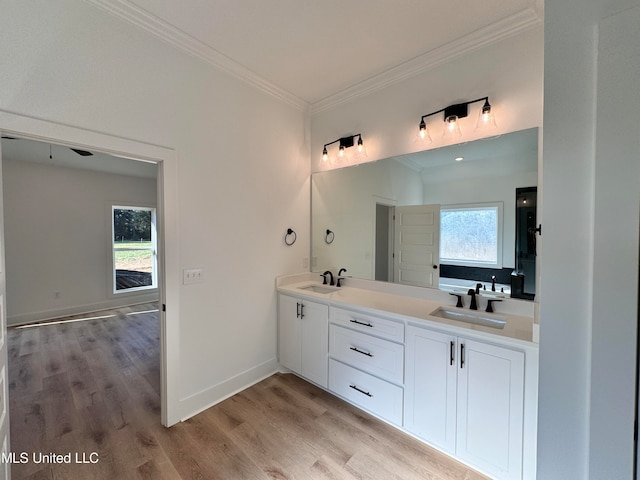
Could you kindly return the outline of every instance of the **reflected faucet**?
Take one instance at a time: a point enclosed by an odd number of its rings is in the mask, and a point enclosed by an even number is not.
[[[491,290],[491,291],[495,292],[496,291],[496,287],[495,285],[496,281],[496,277],[494,274],[491,278],[492,283]]]
[[[471,296],[471,303],[469,308],[472,310],[477,310],[476,293],[474,289],[469,289],[467,293],[467,294]]]
[[[326,276],[329,275],[330,277],[330,281],[329,285],[332,286],[335,284],[333,275],[331,271],[327,270],[322,274],[321,275],[323,278],[323,285],[325,285],[327,284],[327,280]]]
[[[347,272],[347,269],[345,268],[341,268],[338,273],[338,277],[336,281],[336,286],[339,287],[341,286],[341,280],[345,279],[341,276],[343,272]]]

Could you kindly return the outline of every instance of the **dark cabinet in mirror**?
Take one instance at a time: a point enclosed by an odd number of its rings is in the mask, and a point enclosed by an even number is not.
[[[511,297],[533,300],[535,296],[536,288],[535,282],[536,272],[537,246],[537,187],[516,188],[516,227],[515,250],[515,267],[511,279]]]

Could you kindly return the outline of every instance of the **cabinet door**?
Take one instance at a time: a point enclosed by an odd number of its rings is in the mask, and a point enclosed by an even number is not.
[[[283,366],[297,373],[301,373],[301,324],[299,316],[300,306],[300,301],[296,298],[285,295],[279,295],[278,330],[278,345],[279,363]]]
[[[405,429],[448,452],[455,453],[456,417],[456,408],[457,344],[455,336],[422,328],[410,326],[407,329],[406,352],[405,406]]]
[[[328,375],[328,306],[306,301],[302,301],[301,322],[301,374],[306,378],[325,388],[327,387]]]
[[[485,471],[502,479],[520,479],[522,474],[523,399],[524,385],[524,353],[505,348],[466,339],[459,337],[458,388],[458,416],[456,452],[459,458],[476,465]]]

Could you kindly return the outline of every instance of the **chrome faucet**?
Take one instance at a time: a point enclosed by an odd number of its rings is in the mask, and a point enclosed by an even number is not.
[[[472,310],[477,310],[476,291],[473,289],[469,289],[467,293],[467,294],[471,296],[471,303],[469,308]]]
[[[330,281],[329,285],[331,286],[335,285],[333,275],[331,271],[327,270],[322,274],[321,275],[323,278],[323,285],[325,285],[327,284],[327,280],[326,276],[329,275],[330,277]]]

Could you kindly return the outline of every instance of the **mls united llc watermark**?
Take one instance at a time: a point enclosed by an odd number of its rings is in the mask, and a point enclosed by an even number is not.
[[[55,453],[31,452],[0,452],[0,463],[23,464],[31,463],[38,464],[95,464],[99,462],[99,456],[98,452],[70,452],[63,454]]]

